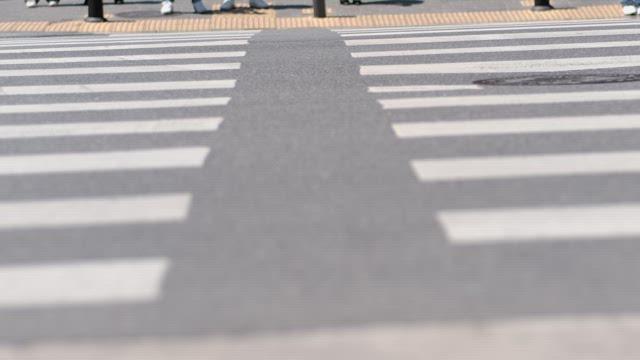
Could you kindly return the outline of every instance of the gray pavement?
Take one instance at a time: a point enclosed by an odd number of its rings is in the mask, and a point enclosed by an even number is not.
[[[0,338],[5,346],[54,342],[66,343],[203,337],[235,340],[276,333],[276,346],[289,346],[290,337],[319,330],[340,336],[342,330],[396,326],[383,335],[409,334],[412,326],[433,326],[429,339],[439,345],[447,326],[491,324],[520,319],[551,321],[520,339],[521,330],[507,331],[501,346],[519,339],[573,360],[585,349],[575,345],[564,353],[551,351],[565,338],[557,337],[555,319],[581,324],[596,315],[607,319],[605,325],[579,326],[564,334],[575,341],[594,329],[606,335],[592,350],[596,359],[633,359],[640,351],[634,341],[639,326],[632,321],[640,306],[635,275],[638,271],[637,181],[637,82],[472,87],[477,80],[566,75],[608,75],[619,80],[638,71],[618,57],[638,56],[637,45],[589,49],[581,44],[636,41],[637,21],[540,25],[430,28],[414,35],[388,30],[303,30],[177,35],[82,36],[83,46],[132,45],[126,49],[59,50],[75,46],[75,35],[42,39],[0,40],[1,63],[0,126],[72,124],[71,129],[0,127],[0,238]],[[159,134],[161,126],[138,124],[119,134],[106,134],[101,122],[122,126],[122,121],[199,120],[209,123],[222,116],[219,129],[186,130],[183,124]],[[351,57],[353,52],[484,48],[486,52],[448,54]],[[145,91],[110,91],[88,86],[61,95],[63,85],[144,83]],[[203,164],[189,154],[133,156],[150,149],[181,150],[194,147],[209,149]],[[178,89],[204,80],[236,80],[235,86],[224,88]],[[250,41],[246,44],[176,47],[172,43],[221,41]],[[493,331],[446,337],[454,344],[470,337],[483,343]],[[240,69],[200,70],[194,65],[241,63]],[[517,34],[565,32],[566,37],[521,39]],[[96,67],[138,67],[130,73],[97,73]],[[19,69],[49,69],[45,76],[13,76]],[[453,126],[459,121],[474,121],[478,128],[471,135]],[[472,41],[469,35],[494,34],[512,38]],[[419,129],[437,122],[450,134],[434,137],[435,128]],[[205,58],[207,52],[244,52],[223,58]],[[166,194],[178,194],[192,202],[157,200]],[[20,156],[62,153],[76,155],[46,159]],[[173,82],[168,90],[147,91],[156,82]],[[102,58],[71,63],[55,63],[77,56]],[[43,201],[54,200],[62,205],[46,214]],[[531,49],[556,44],[575,44],[566,49]],[[577,153],[582,162],[552,158]],[[347,348],[371,350],[362,339]],[[439,86],[438,90],[400,88],[396,86]],[[214,98],[230,97],[229,105],[213,105]],[[401,44],[403,38],[421,38],[423,43]],[[148,196],[143,206],[131,201],[134,196]],[[353,352],[335,353],[333,358],[353,358]],[[404,108],[395,108],[391,99],[405,99]],[[490,47],[525,46],[514,52]],[[524,61],[547,60],[539,69]],[[446,161],[459,161],[457,166],[436,168]],[[191,54],[191,59],[166,59],[178,54]],[[392,345],[379,335],[375,346]],[[457,36],[442,43],[433,42],[440,36]],[[620,90],[619,99],[606,99],[607,94]],[[198,105],[187,102],[201,98],[212,102]],[[100,152],[107,158],[78,158]],[[85,201],[97,198],[99,204],[90,208]],[[403,350],[419,350],[419,340]],[[522,62],[509,71],[506,61]],[[87,265],[79,279],[77,263]],[[434,359],[456,359],[444,352]],[[414,167],[417,159],[424,161],[424,170]],[[509,130],[510,123],[531,119]],[[515,163],[504,164],[505,157],[515,157]],[[85,111],[70,111],[80,102]],[[539,104],[525,104],[537,95]],[[107,109],[86,111],[100,104]],[[31,358],[17,351],[16,359]],[[390,44],[371,44],[383,38]],[[166,47],[141,48],[152,43]],[[45,58],[49,63],[27,64]],[[393,75],[403,69],[413,74]],[[162,70],[148,73],[154,64]]]

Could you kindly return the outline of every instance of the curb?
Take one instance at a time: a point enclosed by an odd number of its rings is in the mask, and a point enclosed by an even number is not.
[[[261,15],[251,14],[225,15],[216,15],[200,18],[174,19],[114,20],[103,23],[87,23],[81,20],[57,22],[38,21],[0,22],[0,32],[153,32],[185,32],[219,30],[267,29],[320,28],[341,28],[411,26],[445,25],[545,21],[611,19],[621,18],[620,5],[607,5],[586,6],[578,8],[561,9],[545,12],[535,12],[528,10],[465,12],[364,15],[352,17],[338,16],[324,18],[302,17],[276,17],[275,13],[268,11]]]

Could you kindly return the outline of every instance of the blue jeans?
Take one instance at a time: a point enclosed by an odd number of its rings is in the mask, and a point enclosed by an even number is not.
[[[621,5],[624,6],[635,6],[640,7],[640,0],[620,0]]]

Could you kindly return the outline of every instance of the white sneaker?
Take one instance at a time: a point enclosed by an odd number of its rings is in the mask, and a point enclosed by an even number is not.
[[[199,0],[199,1],[194,2],[192,3],[194,11],[199,14],[206,13],[210,12],[211,10],[205,6],[203,2]]]
[[[58,0],[50,0],[48,1],[47,2],[49,7],[53,7],[58,6],[59,2]]]
[[[160,11],[162,15],[168,15],[173,13],[173,3],[170,1],[164,1],[163,0],[161,9]]]
[[[623,6],[622,10],[624,15],[636,15],[638,11],[637,7],[632,5],[625,5],[627,6]]]
[[[235,0],[224,0],[220,7],[220,10],[223,11],[229,11],[234,9],[235,7]]]
[[[28,8],[33,8],[37,6],[37,1],[35,0],[28,0],[25,2],[25,6]]]
[[[269,4],[264,0],[250,0],[250,6],[253,8],[261,9],[265,9],[269,7]]]

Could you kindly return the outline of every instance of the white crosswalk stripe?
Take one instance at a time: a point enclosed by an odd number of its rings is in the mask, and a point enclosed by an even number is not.
[[[552,104],[595,102],[626,101],[633,101],[640,100],[640,90],[621,90],[617,91],[589,91],[546,93],[538,93],[522,95],[487,95],[436,97],[420,97],[385,99],[380,99],[379,102],[384,109],[406,109],[429,108],[458,107],[481,106],[495,106],[499,105],[504,106],[519,105]]]
[[[419,180],[426,182],[433,181],[449,181],[518,178],[526,178],[546,176],[568,176],[623,173],[640,173],[640,152],[632,152],[592,153],[562,154],[555,154],[532,156],[507,156],[468,158],[413,160],[411,164]]]
[[[599,57],[571,58],[524,60],[512,61],[443,63],[376,65],[361,66],[360,74],[365,75],[392,75],[415,74],[461,74],[484,73],[519,73],[542,72],[553,72],[621,68],[639,66],[640,56],[613,56],[609,57]]]
[[[156,120],[128,121],[98,122],[80,122],[33,125],[0,125],[0,139],[18,139],[33,138],[66,137],[112,135],[154,134],[169,133],[198,132],[205,132],[216,131],[223,120],[221,117],[212,117],[210,118],[204,118]]]
[[[473,244],[535,240],[582,239],[626,237],[640,235],[640,224],[637,220],[640,215],[640,204],[597,205],[568,207],[514,208],[469,210],[446,210],[438,213],[438,218],[449,238],[453,243],[468,244]]]
[[[113,62],[136,61],[150,61],[173,60],[208,59],[245,57],[246,51],[230,51],[228,52],[204,52],[188,53],[166,54],[130,55],[102,56],[53,57],[41,58],[17,59],[0,59],[0,65],[22,65],[51,64],[85,63],[92,62]]]
[[[194,81],[152,82],[123,83],[89,84],[57,85],[31,86],[10,86],[0,87],[0,95],[32,95],[55,94],[73,94],[90,93],[113,92],[143,92],[148,91],[181,90],[214,89],[231,89],[235,87],[236,80],[196,80]]]
[[[240,69],[241,63],[215,63],[211,64],[171,64],[157,65],[135,66],[111,66],[105,67],[49,68],[10,70],[0,70],[0,78],[5,77],[29,77],[36,76],[40,77],[49,76],[82,75],[111,74],[155,73],[174,72],[211,71],[230,70],[235,70]]]
[[[393,121],[397,114],[404,120],[392,122],[391,127],[398,139],[417,141],[435,141],[442,138],[460,140],[482,137],[482,141],[510,141],[512,136],[539,136],[543,134],[585,136],[607,132],[615,137],[615,131],[640,131],[640,118],[634,114],[632,104],[640,99],[640,92],[632,86],[611,86],[605,90],[577,86],[543,92],[534,87],[513,87],[514,92],[495,91],[502,88],[466,83],[442,83],[442,75],[461,74],[474,80],[486,79],[488,74],[506,78],[543,76],[552,79],[588,71],[591,76],[609,76],[608,68],[626,74],[637,66],[640,54],[635,50],[640,44],[637,40],[619,38],[640,33],[636,22],[625,21],[598,21],[540,24],[519,24],[484,26],[448,26],[431,28],[347,29],[337,31],[351,51],[371,92]],[[484,207],[437,210],[436,217],[449,241],[457,245],[472,245],[526,241],[549,241],[617,238],[640,235],[637,219],[640,209],[637,203],[610,203],[565,205],[543,204],[515,206],[489,202]],[[526,146],[513,155],[508,153],[436,157],[424,154],[408,161],[418,181],[435,186],[447,184],[474,183],[473,189],[481,189],[490,182],[513,183],[553,177],[569,182],[578,182],[588,178],[592,181],[617,175],[639,176],[640,153],[636,149],[566,152],[549,150],[528,155]],[[494,106],[486,112],[505,107],[525,107],[535,105],[559,105],[544,107],[545,114],[527,118],[514,116],[488,118],[482,115],[486,106]],[[564,114],[571,104],[599,104],[624,103],[627,113],[605,114],[580,113],[579,107],[571,107],[571,114]],[[504,55],[505,59],[477,60],[442,60],[436,56],[457,55],[470,57],[475,54]],[[599,50],[618,48],[626,54],[606,56]],[[488,41],[511,41],[516,43],[483,46]],[[402,61],[404,57],[422,57],[420,62]],[[571,50],[580,50],[580,56],[571,56]],[[436,115],[441,110],[452,116]],[[429,92],[428,96],[415,96],[421,92]],[[429,81],[434,76],[441,80]]]
[[[472,90],[479,90],[482,88],[477,85],[407,85],[403,86],[372,86],[367,89],[371,93],[391,93],[414,92],[444,92],[449,91]]]
[[[214,39],[229,38],[242,36],[250,38],[260,31],[226,31],[220,32],[191,33],[187,34],[183,33],[159,33],[137,34],[127,33],[117,34],[106,34],[102,36],[77,36],[79,35],[47,37],[11,39],[0,40],[0,45],[5,44],[56,44],[63,42],[91,43],[96,42],[131,40],[129,41],[141,40],[145,41],[152,40],[172,40],[195,39],[203,39],[201,38]]]
[[[193,36],[176,37],[168,38],[133,38],[135,39],[117,38],[87,39],[82,39],[62,41],[42,41],[20,42],[0,42],[0,48],[20,48],[43,47],[54,47],[66,45],[87,44],[92,44],[92,43],[104,45],[123,44],[137,44],[169,42],[177,42],[186,40],[193,41],[246,40],[251,38],[251,35],[239,35],[219,37],[219,36],[212,35],[208,36],[201,36],[197,37]]]
[[[82,305],[97,305],[121,303],[139,303],[157,300],[160,295],[162,283],[169,268],[170,260],[166,258],[142,258],[138,259],[122,259],[83,261],[60,263],[30,264],[10,266],[0,266],[0,309],[19,309],[39,307]]]
[[[54,47],[27,48],[25,49],[0,49],[0,54],[17,54],[40,53],[69,52],[102,51],[127,50],[158,49],[192,48],[197,47],[232,46],[239,46],[248,45],[248,40],[213,40],[211,41],[179,41],[175,42],[165,41],[159,43],[143,44],[106,45],[84,46]]]
[[[202,167],[210,149],[203,147],[190,147],[186,148],[155,149],[100,152],[65,153],[54,153],[31,155],[0,156],[0,176],[15,175],[65,173],[94,172],[162,169]]]
[[[640,130],[640,115],[608,115],[606,116],[551,117],[519,119],[508,118],[504,119],[478,120],[410,122],[398,122],[391,125],[397,137],[405,139],[420,138],[473,136],[519,134],[553,133],[570,132],[608,131],[615,130],[636,129]]]
[[[220,109],[229,104],[249,41],[259,30],[223,32],[95,35],[8,39],[0,41],[0,54],[20,56],[0,58],[0,77],[6,79],[0,87],[0,141],[20,142],[23,149],[17,153],[0,154],[0,179],[14,185],[11,199],[0,199],[0,231],[7,234],[48,230],[82,232],[88,246],[94,240],[88,229],[143,226],[150,235],[155,227],[184,225],[188,219],[193,198],[186,183],[180,179],[179,171],[201,171],[210,153],[210,147],[197,143],[189,146],[193,136],[213,135],[223,121]],[[164,257],[131,257],[124,250],[121,256],[104,259],[87,259],[52,262],[27,261],[22,263],[0,264],[0,311],[39,309],[154,302],[161,300],[163,285],[172,260]],[[154,189],[155,183],[141,178],[141,172],[162,171],[162,183],[174,177],[181,190]],[[68,184],[77,184],[77,191],[59,196],[58,187],[50,185],[52,173],[68,178]],[[107,183],[88,184],[87,175],[99,179],[109,174],[123,178]],[[29,187],[21,186],[25,179],[31,184],[47,184],[35,199]],[[197,74],[197,80],[163,78],[167,74]],[[120,74],[119,80],[97,81],[92,76]],[[127,110],[148,110],[152,117],[141,111],[127,113],[119,118],[110,117]],[[124,232],[117,239],[136,242],[140,233],[130,239],[122,239]],[[93,194],[86,189],[101,190],[100,195]],[[105,56],[87,53],[92,51],[103,52]],[[42,243],[53,241],[43,235]],[[85,147],[76,148],[82,139]],[[65,144],[58,151],[55,144]],[[79,95],[70,101],[70,95]]]
[[[431,49],[405,50],[370,51],[364,52],[352,52],[351,56],[355,58],[401,57],[412,56],[459,54],[505,53],[516,52],[526,52],[556,50],[568,50],[591,49],[637,47],[640,46],[640,41],[613,41],[609,42],[588,42],[552,44],[536,44],[522,45],[479,47],[451,48]]]
[[[577,25],[582,26],[586,25],[591,26],[617,26],[621,24],[626,25],[638,25],[633,20],[625,19],[614,19],[606,20],[596,19],[594,20],[576,20],[560,21],[556,20],[548,21],[516,22],[507,22],[497,24],[493,23],[461,25],[443,25],[413,26],[361,28],[351,28],[333,29],[333,31],[339,34],[350,34],[361,33],[366,34],[371,32],[376,33],[385,32],[391,35],[396,32],[400,32],[410,30],[456,30],[473,31],[477,30],[498,28],[505,29],[516,29],[534,26],[539,26],[545,29],[552,28],[558,28],[571,27]]]
[[[213,97],[211,98],[193,98],[165,100],[142,100],[120,101],[96,102],[60,103],[14,105],[8,105],[0,106],[0,115],[5,114],[61,113],[97,111],[111,111],[124,110],[147,109],[173,108],[196,107],[223,106],[229,104],[230,97]]]
[[[435,36],[419,37],[387,38],[345,40],[346,46],[396,45],[405,44],[424,44],[445,43],[462,42],[485,41],[517,40],[528,39],[549,39],[560,38],[583,37],[611,36],[634,35],[640,34],[640,28],[633,28],[629,29],[586,30],[568,31],[557,31],[535,32],[516,33],[461,35]]]
[[[509,31],[534,30],[547,30],[549,25],[536,25],[534,26],[508,26],[506,27],[494,26],[483,28],[474,27],[472,28],[450,28],[446,29],[420,28],[401,28],[391,31],[387,29],[383,31],[362,31],[340,32],[341,37],[345,38],[358,37],[379,37],[405,35],[430,34],[447,33],[473,33],[486,32]],[[579,28],[618,27],[627,27],[638,26],[633,22],[614,22],[610,23],[586,23],[559,25],[554,25],[555,29]]]
[[[168,194],[152,194],[129,196],[92,197],[22,201],[0,201],[0,230],[31,229],[100,226],[120,224],[148,224],[184,221],[188,215],[191,202],[191,194],[185,193],[172,193]]]

